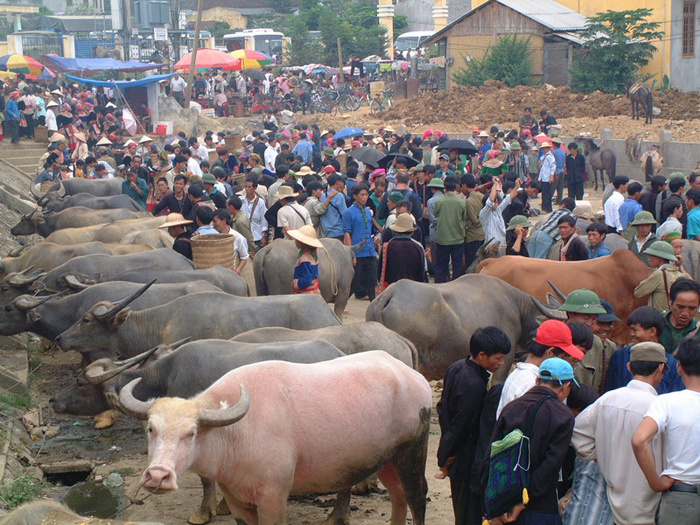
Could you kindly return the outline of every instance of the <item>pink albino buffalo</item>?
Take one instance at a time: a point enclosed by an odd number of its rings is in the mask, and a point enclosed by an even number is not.
[[[328,523],[347,523],[351,487],[376,471],[392,499],[391,525],[405,525],[409,506],[415,525],[424,525],[427,483],[424,477],[432,401],[430,386],[420,374],[382,351],[372,351],[314,364],[299,364],[277,361],[261,362],[232,370],[205,391],[191,399],[163,398],[147,403],[133,397],[132,390],[140,379],[133,380],[120,391],[119,399],[126,413],[148,421],[149,465],[140,480],[147,489],[160,492],[178,489],[178,476],[188,469],[218,483],[234,517],[252,525],[285,524],[287,498],[291,495],[340,491]]]

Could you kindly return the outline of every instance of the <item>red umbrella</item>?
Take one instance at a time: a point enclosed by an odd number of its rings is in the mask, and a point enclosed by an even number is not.
[[[214,49],[202,48],[197,51],[195,66],[197,70],[204,69],[221,69],[227,71],[241,69],[241,63],[240,59],[235,58],[226,53]],[[188,74],[191,63],[192,51],[180,59],[172,68],[183,71]]]
[[[551,142],[552,139],[543,133],[541,133],[533,137],[535,140],[541,143],[544,142]]]

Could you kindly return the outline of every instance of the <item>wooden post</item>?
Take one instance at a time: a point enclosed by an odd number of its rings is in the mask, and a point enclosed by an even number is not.
[[[339,70],[339,79],[340,83],[344,83],[345,79],[344,80],[343,64],[342,53],[342,49],[341,38],[339,37],[338,36],[337,41],[338,58]]]
[[[189,72],[187,78],[187,86],[185,96],[185,108],[189,108],[191,99],[195,71],[196,59],[199,43],[200,28],[202,16],[203,4],[203,0],[198,0],[198,4],[197,17],[195,27],[194,43],[192,53]]]

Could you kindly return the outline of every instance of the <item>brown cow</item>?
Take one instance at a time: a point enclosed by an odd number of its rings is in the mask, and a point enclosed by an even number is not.
[[[547,281],[552,281],[565,295],[576,289],[586,288],[596,292],[600,298],[608,300],[613,306],[615,314],[623,321],[616,326],[611,338],[618,343],[628,342],[629,334],[625,320],[634,309],[647,304],[647,298],[636,299],[633,294],[634,288],[654,271],[628,250],[619,250],[608,256],[586,261],[564,262],[515,256],[507,256],[495,259],[487,259],[479,265],[477,272],[497,277],[544,302],[553,291]]]

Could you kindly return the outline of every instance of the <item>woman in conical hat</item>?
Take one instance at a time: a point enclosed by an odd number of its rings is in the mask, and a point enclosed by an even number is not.
[[[317,248],[323,248],[322,243],[318,239],[313,225],[305,225],[297,230],[288,230],[287,235],[294,240],[299,251],[297,261],[294,270],[294,276],[292,284],[292,292],[302,294],[320,294],[318,275],[318,261]]]

